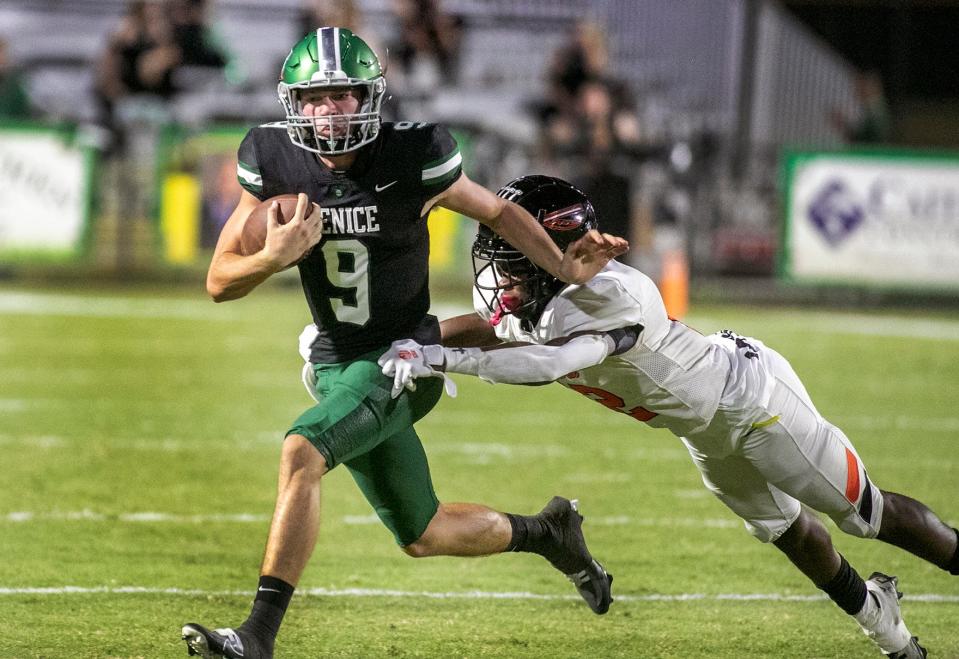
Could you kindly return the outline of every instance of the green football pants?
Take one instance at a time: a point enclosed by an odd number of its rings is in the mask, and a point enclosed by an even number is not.
[[[302,434],[321,452],[330,469],[342,462],[347,468],[376,513],[401,546],[410,544],[421,536],[438,508],[425,451],[412,425],[434,407],[442,393],[442,380],[435,378],[419,379],[416,392],[404,391],[396,400],[390,397],[392,380],[383,375],[376,361],[384,350],[378,350],[341,364],[317,364],[312,367],[317,378],[316,393],[320,402],[302,414],[286,434]]]

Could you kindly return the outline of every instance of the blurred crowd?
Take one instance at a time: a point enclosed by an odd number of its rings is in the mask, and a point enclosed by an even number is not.
[[[386,69],[392,106],[385,109],[394,116],[401,116],[403,102],[426,99],[446,87],[455,87],[459,81],[460,47],[464,23],[462,17],[443,10],[440,0],[392,0],[390,6],[390,28],[380,34],[371,28],[356,0],[306,0],[299,14],[297,34],[305,34],[321,26],[345,27],[362,37],[380,57]]]
[[[609,70],[608,37],[599,23],[584,20],[576,23],[564,43],[552,56],[546,75],[546,94],[533,107],[538,119],[538,159],[550,173],[573,181],[592,199],[606,232],[629,237],[632,233],[634,198],[632,173],[636,160],[643,159],[650,145],[644,139],[634,101],[625,82],[614,77]]]
[[[526,72],[528,78],[538,75],[541,82],[521,101],[532,129],[524,149],[524,168],[570,179],[591,196],[607,231],[628,237],[635,233],[637,164],[661,156],[661,145],[653,143],[644,132],[630,87],[610,72],[608,51],[610,40],[600,23],[582,19],[572,24],[542,72]],[[151,108],[169,106],[182,95],[200,87],[197,81],[226,80],[233,55],[225,46],[211,12],[213,0],[129,0],[122,17],[110,31],[95,62],[92,93],[95,100],[92,140],[108,158],[124,154],[132,109],[142,108],[144,98]],[[467,27],[463,17],[444,10],[440,0],[390,0],[388,23],[380,20],[373,29],[356,0],[304,0],[294,20],[296,34],[305,34],[323,25],[346,27],[363,37],[380,56],[386,69],[390,98],[383,111],[386,119],[447,119],[421,115],[430,112],[430,101],[452,90],[466,98],[472,90],[461,86],[462,48]],[[0,116],[35,117],[19,72],[8,62],[0,42]],[[492,179],[504,174],[494,165],[488,175]],[[229,176],[214,176],[218,186],[229,180]],[[226,208],[232,200],[221,192],[222,204]],[[215,240],[215,228],[203,242]],[[222,213],[217,211],[214,225],[220,224]],[[216,170],[229,171],[228,162]],[[493,186],[502,181],[483,181]]]
[[[193,67],[220,69],[226,66],[228,59],[227,51],[219,45],[209,22],[208,0],[131,0],[118,26],[110,35],[96,65],[94,91],[98,111],[97,122],[105,130],[107,150],[117,147],[124,133],[118,129],[117,108],[119,102],[132,95],[145,94],[168,100],[189,84],[182,72],[187,72]]]
[[[485,151],[485,171],[475,172],[482,181],[494,187],[511,175],[533,170],[571,180],[592,198],[606,231],[628,237],[641,249],[661,225],[676,234],[689,217],[700,182],[710,177],[708,166],[713,144],[705,132],[677,136],[648,125],[648,90],[635,90],[610,67],[612,39],[601,22],[585,19],[573,21],[546,60],[542,71],[525,72],[527,80],[539,75],[539,83],[505,90],[510,71],[478,83],[476,75],[465,76],[464,44],[475,30],[487,29],[443,8],[442,0],[390,0],[371,22],[357,0],[302,0],[298,13],[291,17],[294,32],[300,36],[327,24],[348,28],[363,37],[379,55],[386,70],[389,98],[383,109],[385,119],[437,120],[474,133],[474,147],[481,152],[484,129],[525,112],[525,142]],[[116,24],[109,31],[93,65],[91,94],[95,102],[89,140],[109,159],[123,159],[130,134],[130,117],[140,108],[172,108],[179,99],[198,90],[239,88],[244,84],[236,58],[222,37],[215,18],[216,0],[130,0]],[[855,107],[835,111],[824,120],[847,143],[882,142],[889,138],[889,118],[880,78],[870,72],[857,77]],[[43,119],[43,112],[31,100],[25,75],[8,54],[8,45],[0,37],[0,119]],[[457,108],[468,107],[473,94],[494,96],[494,109],[483,125],[474,119],[452,120]],[[219,162],[210,178],[238,195],[227,161]],[[280,120],[278,107],[267,103],[269,116],[243,116],[247,108],[234,108],[230,120]],[[444,116],[434,116],[432,100],[453,96],[461,102]],[[247,92],[272,96],[272,80],[246,80]],[[496,93],[526,95],[519,104],[499,103]],[[214,205],[228,209],[233,199],[220,190]],[[210,212],[218,225],[224,212]],[[280,71],[280,54],[271,71]],[[505,163],[511,159],[522,164],[511,168]],[[215,230],[203,242],[215,240]],[[213,114],[210,121],[227,117]]]

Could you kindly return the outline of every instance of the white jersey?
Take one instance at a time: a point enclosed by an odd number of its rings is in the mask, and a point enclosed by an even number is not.
[[[611,354],[613,341],[607,339],[603,361],[556,380],[614,410],[680,435],[708,488],[744,520],[749,531],[763,542],[774,541],[792,525],[804,504],[831,517],[845,531],[861,537],[875,537],[882,523],[883,493],[871,484],[862,462],[848,438],[819,414],[798,377],[784,357],[757,340],[726,330],[705,336],[668,317],[658,290],[648,276],[613,261],[587,284],[565,286],[547,305],[537,325],[526,332],[520,319],[508,314],[494,330],[501,340],[542,344],[583,331],[609,332],[635,325],[642,325],[636,344],[621,354]],[[480,296],[473,303],[482,318],[491,316]],[[596,345],[581,348],[596,355]]]
[[[731,367],[729,354],[716,341],[668,317],[660,294],[653,281],[637,270],[613,261],[586,284],[566,286],[550,300],[536,326],[526,332],[519,318],[507,314],[494,330],[500,340],[541,344],[582,331],[607,331],[637,325],[643,328],[635,345],[624,353],[606,358],[602,363],[568,374],[557,382],[608,407],[656,427],[666,428],[679,436],[687,436],[703,430],[710,424],[720,403]],[[488,319],[491,315],[482,299],[474,295],[474,305],[481,316]]]

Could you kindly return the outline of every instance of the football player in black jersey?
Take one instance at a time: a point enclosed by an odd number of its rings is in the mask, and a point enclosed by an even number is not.
[[[410,556],[456,555],[471,556],[518,550],[538,552],[570,578],[593,611],[604,614],[610,605],[611,576],[591,557],[582,535],[575,503],[556,496],[537,516],[506,515],[477,504],[441,504],[433,491],[427,459],[412,425],[436,405],[443,383],[431,380],[394,400],[390,395],[392,382],[381,373],[376,359],[397,339],[410,338],[424,344],[439,341],[438,321],[429,315],[427,214],[437,204],[480,221],[563,281],[582,284],[628,247],[625,240],[592,231],[562,253],[528,212],[468,179],[462,172],[458,145],[446,129],[429,123],[381,123],[379,113],[386,86],[377,57],[363,40],[345,29],[324,26],[295,45],[283,64],[278,92],[287,120],[251,129],[238,150],[238,176],[245,191],[221,234],[208,273],[207,290],[216,302],[243,297],[276,272],[296,263],[314,323],[304,334],[309,363],[305,376],[318,403],[295,420],[283,443],[277,500],[252,611],[241,627],[214,631],[192,622],[181,630],[191,655],[253,659],[272,656],[276,632],[317,538],[321,477],[342,462],[400,546]],[[239,247],[244,220],[260,201],[285,193],[301,193],[296,213],[287,224],[278,225],[275,206],[270,210],[264,249],[243,257]],[[318,206],[305,218],[307,202]]]

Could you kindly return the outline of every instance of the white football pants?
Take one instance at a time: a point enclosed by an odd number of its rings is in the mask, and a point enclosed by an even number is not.
[[[831,517],[843,531],[859,537],[876,537],[883,513],[882,492],[868,480],[865,468],[854,447],[842,431],[821,417],[795,372],[785,358],[759,341],[749,338],[749,343],[758,348],[760,358],[749,358],[730,341],[721,342],[734,365],[725,390],[734,392],[730,399],[724,398],[717,416],[706,430],[683,440],[701,473],[705,486],[744,520],[748,531],[763,542],[773,541],[788,529],[801,512],[800,502]],[[755,395],[757,387],[765,391],[764,395]]]

